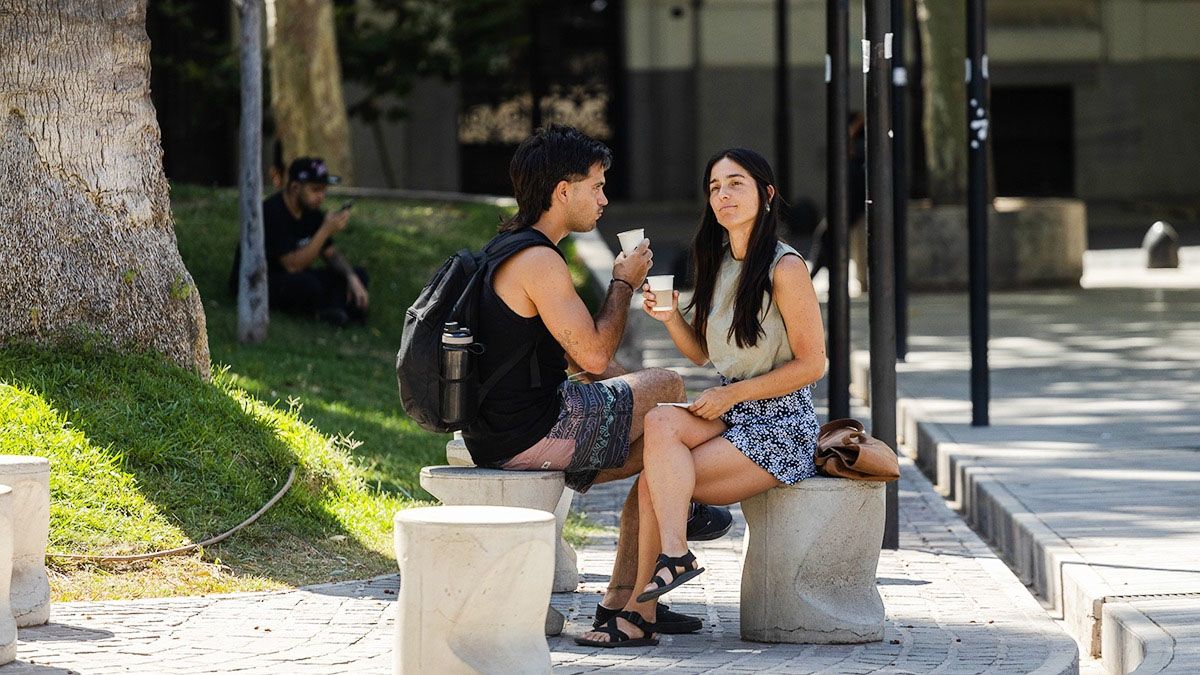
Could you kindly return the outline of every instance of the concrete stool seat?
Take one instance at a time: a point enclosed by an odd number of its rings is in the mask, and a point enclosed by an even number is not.
[[[555,535],[553,515],[542,510],[491,506],[440,506],[400,511],[394,516],[396,553],[402,575],[397,604],[395,673],[550,673],[551,657],[543,631],[545,611],[550,599]]]
[[[0,484],[12,487],[12,575],[9,595],[12,615],[18,627],[26,627],[44,624],[48,621],[50,606],[50,588],[45,566],[45,555],[48,542],[50,496],[49,485],[50,464],[46,458],[22,455],[0,455]]]
[[[883,638],[885,610],[875,582],[885,519],[885,484],[817,476],[790,486],[776,487],[741,503],[747,526],[741,589],[741,636],[748,640],[769,642],[835,644],[879,641]]]
[[[473,466],[436,466],[423,468],[420,475],[420,485],[446,505],[484,505],[507,506],[540,509],[555,514],[557,543],[553,592],[574,592],[579,582],[576,553],[562,538],[562,531],[574,492],[564,489],[564,473],[559,471],[512,471],[480,468]]]

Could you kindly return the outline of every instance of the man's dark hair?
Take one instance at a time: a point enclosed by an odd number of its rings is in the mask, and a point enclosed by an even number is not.
[[[540,129],[518,146],[510,163],[510,174],[518,207],[518,213],[500,227],[501,232],[516,231],[533,225],[550,206],[552,191],[561,180],[574,181],[585,179],[593,165],[600,164],[606,171],[611,165],[611,150],[603,143],[589,137],[571,126],[552,124],[545,128]]]

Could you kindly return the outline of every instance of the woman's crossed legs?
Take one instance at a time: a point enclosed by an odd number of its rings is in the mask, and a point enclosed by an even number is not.
[[[686,523],[689,504],[693,500],[712,505],[732,504],[777,486],[780,482],[721,436],[727,427],[721,420],[704,420],[683,409],[666,406],[652,409],[645,417],[644,456],[645,468],[638,482],[639,510],[638,572],[634,587],[647,592],[657,587],[653,581],[659,552],[673,558],[687,554]],[[635,612],[647,621],[654,622],[657,599],[639,603],[633,595],[623,609]],[[617,618],[617,628],[632,638],[643,637],[643,630],[622,618]],[[608,642],[612,637],[606,632],[595,631],[583,634],[582,639],[597,642]],[[665,584],[675,580],[675,570],[663,570],[657,574]]]

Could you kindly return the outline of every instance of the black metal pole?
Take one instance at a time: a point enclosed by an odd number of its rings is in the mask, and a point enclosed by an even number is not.
[[[893,224],[890,94],[890,57],[891,45],[889,0],[865,0],[865,26],[864,57],[867,136],[867,195],[866,214],[868,233],[868,268],[870,327],[870,362],[872,435],[896,449],[896,366]],[[898,488],[894,481],[887,486],[887,516],[883,546],[893,550],[898,548]]]
[[[789,114],[789,104],[788,11],[789,0],[776,0],[776,42],[777,46],[775,115],[776,177],[779,189],[786,198],[792,194],[790,181],[791,157]]]
[[[967,111],[968,154],[969,158],[968,182],[969,269],[972,426],[989,426],[988,307],[988,261],[987,242],[989,197],[988,192],[989,85],[986,47],[985,0],[967,0],[967,50],[968,54]]]
[[[541,25],[540,16],[541,4],[537,2],[530,2],[528,9],[528,16],[530,32],[529,65],[529,80],[531,100],[531,132],[543,127],[543,118],[541,106],[541,101],[545,93],[545,85],[541,65]]]
[[[905,361],[908,346],[907,221],[909,190],[908,74],[905,47],[905,0],[891,0],[891,28],[893,36],[891,108],[892,115],[893,181],[894,232],[895,296],[896,356],[899,361]]]
[[[849,172],[848,168],[849,132],[847,123],[849,102],[849,0],[827,0],[826,104],[827,160],[827,226],[832,254],[829,258],[828,335],[829,372],[828,419],[850,418],[850,305],[848,285],[849,241]]]
[[[691,158],[695,165],[694,169],[697,174],[703,170],[703,150],[701,150],[701,130],[704,108],[701,97],[703,61],[701,11],[703,7],[703,0],[691,0],[692,14],[691,21],[692,43],[692,67],[689,74],[689,81],[693,103],[690,129],[692,142]],[[692,182],[696,189],[700,190],[697,195],[704,194],[698,183]]]

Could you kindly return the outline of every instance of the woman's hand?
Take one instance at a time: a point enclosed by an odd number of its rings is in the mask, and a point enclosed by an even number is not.
[[[707,420],[714,420],[719,418],[735,405],[741,401],[732,385],[711,388],[704,391],[688,409],[695,415]]]
[[[643,295],[643,308],[645,312],[653,318],[661,322],[666,323],[672,321],[675,317],[680,316],[678,310],[679,304],[679,290],[672,290],[672,303],[673,309],[665,311],[655,311],[657,296],[651,291],[648,283],[642,285]]]

